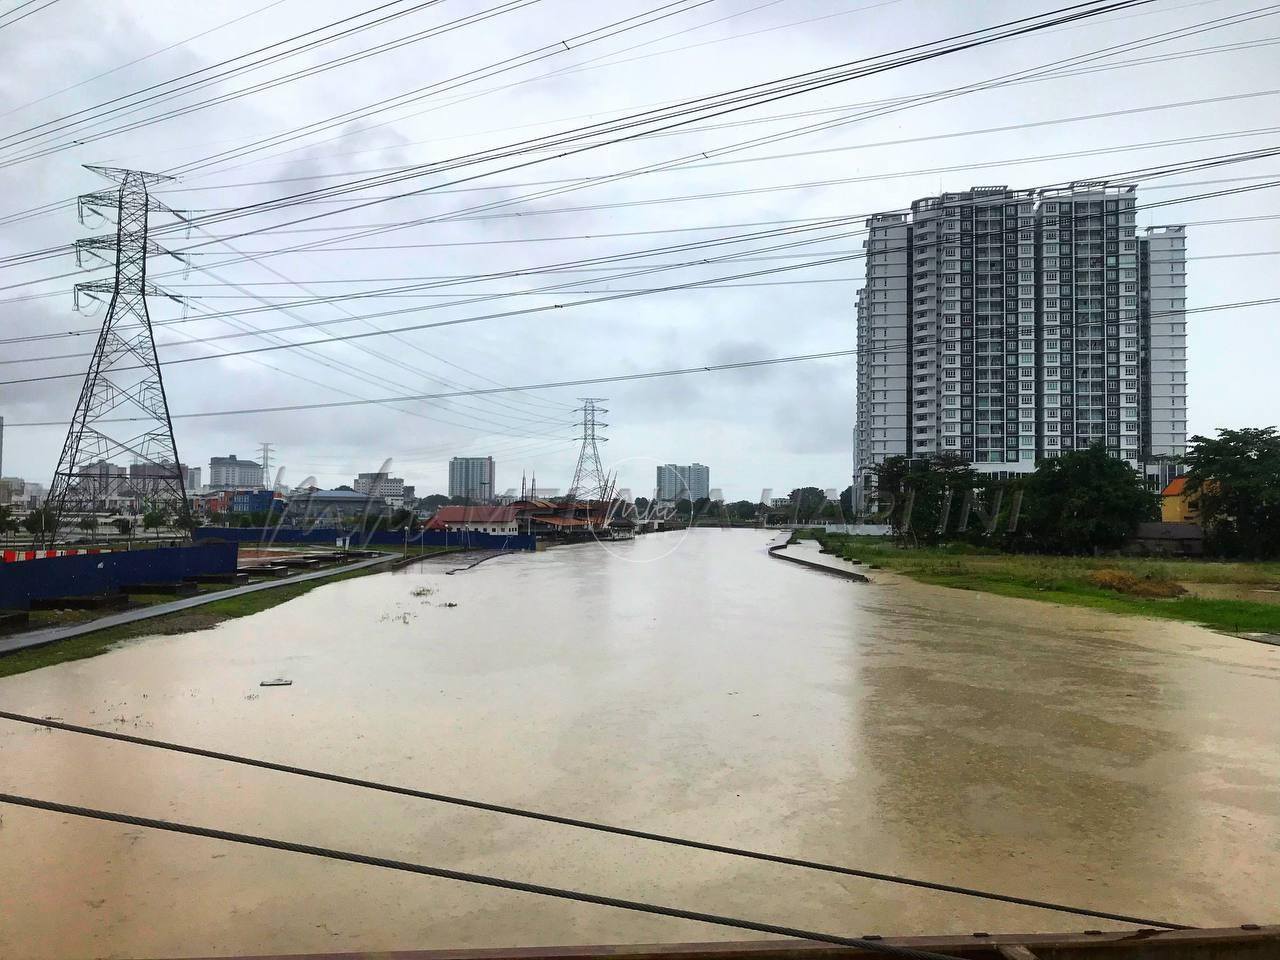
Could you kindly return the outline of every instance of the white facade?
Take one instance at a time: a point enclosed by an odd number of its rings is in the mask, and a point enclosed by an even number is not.
[[[907,359],[911,324],[908,288],[911,233],[905,214],[879,214],[865,221],[870,234],[865,242],[865,284],[857,296],[857,400],[858,448],[856,460],[860,468],[869,469],[889,456],[900,455],[908,446],[908,384]]]
[[[663,502],[670,502],[686,499],[694,502],[710,497],[709,467],[698,463],[688,465],[666,464],[657,467],[655,485],[656,499]]]
[[[493,457],[453,457],[449,464],[449,497],[468,497],[475,503],[491,502],[495,496],[495,470]]]
[[[1136,235],[1134,186],[1087,183],[1048,192],[985,187],[915,201],[910,212],[878,215],[867,221],[866,283],[857,296],[858,364],[854,476],[862,487],[876,465],[889,456],[930,457],[947,451],[964,457],[980,472],[1005,476],[1032,471],[1039,460],[1098,444],[1138,469],[1149,469],[1153,459],[1185,451],[1186,423],[1185,307],[1185,228],[1152,228],[1141,241]]]
[[[210,459],[209,490],[259,489],[263,486],[263,471],[261,465],[255,461],[241,460],[234,455],[223,457],[215,457]]]
[[[406,490],[403,478],[390,477],[386,472],[360,473],[351,486],[356,492],[384,499],[393,507],[402,507],[405,501]]]
[[[1161,460],[1182,456],[1186,450],[1187,418],[1186,238],[1184,226],[1150,227],[1139,242],[1143,275],[1142,292],[1142,321],[1148,333],[1144,344],[1143,373],[1148,388],[1144,396],[1144,443],[1149,455],[1148,471],[1166,483],[1171,470]]]

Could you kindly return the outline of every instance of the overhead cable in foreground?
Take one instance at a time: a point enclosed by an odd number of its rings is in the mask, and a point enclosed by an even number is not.
[[[856,948],[905,960],[960,960],[953,956],[898,946],[875,940],[849,937],[601,895],[449,869],[259,836],[60,803],[0,792],[0,802],[74,816],[272,849],[480,885],[638,912]]]
[[[138,745],[351,786],[518,817],[763,861],[950,893],[1144,926],[1171,929],[1191,929],[1185,925],[1033,899],[761,852],[634,829],[389,784],[180,744],[0,710],[0,719]]]

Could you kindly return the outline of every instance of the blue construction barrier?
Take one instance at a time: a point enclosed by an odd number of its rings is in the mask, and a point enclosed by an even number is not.
[[[123,584],[177,583],[188,577],[215,574],[235,573],[238,565],[238,543],[203,543],[189,546],[126,550],[115,552],[0,563],[0,609],[29,610],[32,599],[37,599],[118,593]]]
[[[200,527],[194,531],[193,538],[198,543],[219,541],[268,545],[273,544],[310,544],[334,547],[341,538],[349,537],[351,548],[362,548],[370,545],[389,546],[402,546],[406,543],[403,531],[345,531],[334,528],[316,528],[306,529],[283,527],[250,528]],[[451,531],[429,530],[410,536],[407,542],[410,546],[442,546],[481,549],[536,550],[536,538],[533,534],[519,535],[490,534],[471,531]]]

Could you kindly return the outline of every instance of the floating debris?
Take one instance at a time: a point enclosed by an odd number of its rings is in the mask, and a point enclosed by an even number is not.
[[[268,680],[260,681],[260,687],[270,687],[291,686],[293,681],[291,680],[279,678]]]

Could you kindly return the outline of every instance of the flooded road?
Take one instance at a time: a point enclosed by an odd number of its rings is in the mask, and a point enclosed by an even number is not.
[[[426,789],[773,852],[1200,925],[1276,921],[1280,906],[1280,650],[1185,626],[923,586],[879,572],[860,585],[766,557],[767,532],[704,530],[494,559],[451,577],[440,564],[327,585],[283,606],[200,633],[141,641],[106,655],[0,680],[3,708]],[[1108,926],[1099,921],[611,837],[0,722],[0,786],[4,791],[848,935],[1081,929]],[[0,956],[31,958],[192,956],[477,946],[751,939],[749,933],[3,806],[0,810]],[[281,676],[294,685],[261,689],[259,681]]]

